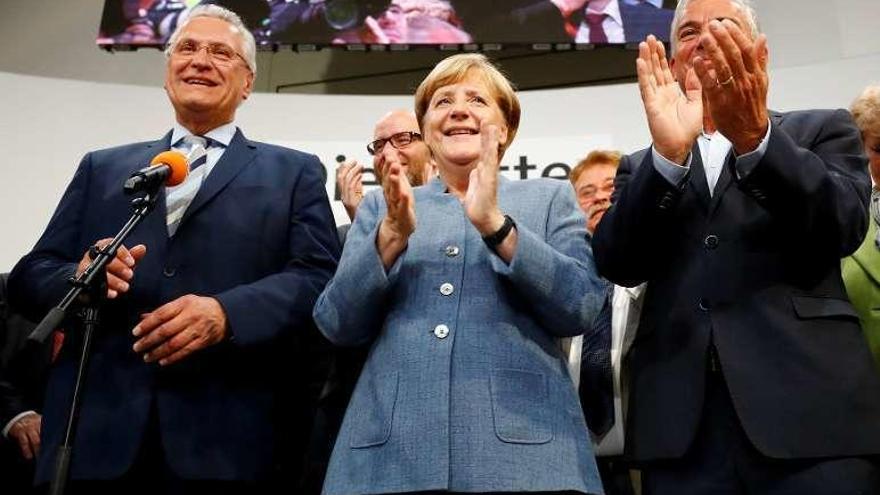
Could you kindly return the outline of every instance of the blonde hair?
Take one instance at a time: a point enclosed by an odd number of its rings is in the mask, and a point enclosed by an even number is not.
[[[880,137],[880,85],[870,85],[863,90],[859,97],[855,99],[850,108],[852,115],[857,126],[863,135],[868,135]]]
[[[570,182],[574,185],[582,174],[589,168],[600,164],[604,165],[607,164],[613,165],[616,169],[622,156],[620,152],[612,150],[595,150],[591,152],[573,168],[569,175]]]
[[[415,94],[415,110],[419,125],[424,135],[424,118],[433,95],[439,88],[460,82],[473,74],[481,78],[487,85],[493,98],[500,109],[508,128],[507,142],[501,144],[499,158],[503,157],[504,152],[515,137],[520,121],[521,107],[513,86],[500,70],[483,55],[470,53],[451,56],[439,62],[418,87]]]

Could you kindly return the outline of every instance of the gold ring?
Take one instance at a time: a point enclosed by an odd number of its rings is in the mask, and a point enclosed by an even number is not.
[[[731,84],[734,80],[734,76],[731,74],[729,78],[727,80],[718,83],[719,85],[724,86]]]

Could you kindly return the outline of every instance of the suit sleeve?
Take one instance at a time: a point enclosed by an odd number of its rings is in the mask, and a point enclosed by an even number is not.
[[[661,264],[667,255],[664,248],[668,243],[652,241],[662,238],[662,234],[669,231],[673,211],[681,196],[686,179],[678,186],[671,184],[654,166],[652,153],[648,150],[623,157],[618,168],[611,208],[605,214],[598,226],[593,239],[593,247],[599,274],[616,284],[628,287],[634,287],[648,280],[651,276],[653,269]]]
[[[494,271],[509,281],[514,289],[530,302],[531,312],[542,328],[559,337],[569,337],[581,334],[588,328],[601,306],[605,287],[596,272],[590,245],[587,239],[584,217],[576,203],[572,189],[567,182],[559,184],[550,202],[545,238],[525,226],[517,225],[517,245],[512,259],[509,265],[496,255],[490,257]]]
[[[214,296],[220,303],[226,313],[229,327],[236,343],[243,346],[270,343],[286,332],[313,327],[311,311],[317,297],[335,270],[340,250],[335,225],[320,170],[322,166],[317,158],[313,157],[304,164],[285,164],[289,166],[300,166],[301,172],[295,186],[290,207],[288,236],[288,260],[283,270],[252,283],[237,286]]]
[[[77,265],[89,244],[98,239],[84,240],[81,233],[83,215],[88,194],[92,169],[92,154],[88,153],[82,160],[72,180],[62,197],[48,225],[33,250],[19,261],[9,276],[9,294],[11,305],[30,320],[40,321],[50,308],[57,304],[69,290],[68,278],[75,274]]]
[[[319,298],[314,309],[314,317],[319,330],[334,344],[346,346],[356,346],[370,342],[378,333],[381,328],[386,308],[386,297],[397,276],[405,250],[387,273],[376,248],[376,239],[381,218],[384,214],[380,209],[380,189],[367,195],[358,209],[357,215],[347,236],[345,247],[338,271]]]
[[[852,253],[862,244],[867,228],[867,205],[871,187],[859,132],[846,110],[818,114],[823,116],[819,130],[807,145],[798,142],[780,126],[772,126],[766,153],[749,174],[738,182],[743,190],[793,230],[803,242],[803,247],[816,249],[822,259],[837,260]],[[800,114],[797,118],[817,118],[811,114]]]

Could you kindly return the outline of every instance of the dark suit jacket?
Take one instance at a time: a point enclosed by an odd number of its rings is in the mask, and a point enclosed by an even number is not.
[[[35,325],[18,314],[8,304],[7,280],[9,274],[3,272],[0,276],[0,429],[4,428],[14,417],[26,411],[42,412],[42,403],[51,355],[51,344],[40,345],[27,339]],[[25,494],[31,492],[33,483],[34,463],[23,458],[18,444],[14,439],[0,438],[0,479],[5,493]]]
[[[191,203],[174,238],[167,237],[164,193],[153,213],[134,230],[126,245],[145,244],[149,250],[137,268],[129,293],[105,306],[93,350],[75,445],[71,474],[74,479],[106,479],[121,476],[133,462],[153,408],[157,414],[161,439],[168,464],[183,478],[251,480],[267,477],[275,466],[277,449],[293,449],[279,427],[309,416],[290,409],[291,404],[306,405],[319,388],[306,389],[304,367],[314,359],[307,349],[315,342],[311,310],[315,300],[336,267],[339,245],[317,157],[292,150],[247,140],[239,131]],[[86,248],[97,239],[114,235],[130,214],[129,200],[122,192],[122,183],[133,172],[169,146],[170,133],[160,140],[87,153],[35,249],[20,261],[11,275],[10,285],[18,307],[37,320],[69,290],[66,282]],[[141,315],[185,294],[214,296],[225,310],[232,338],[204,350],[167,369],[145,364],[132,350],[131,330]],[[53,369],[45,404],[42,447],[37,476],[39,481],[47,480],[61,436],[73,382],[81,332],[69,330],[64,349]]]
[[[856,250],[865,234],[870,183],[858,133],[847,111],[774,113],[767,151],[746,178],[736,178],[731,155],[710,198],[699,151],[695,146],[690,174],[681,188],[674,187],[654,169],[650,152],[639,163],[625,156],[617,173],[614,203],[599,225],[593,244],[600,273],[618,284],[632,286],[648,280],[646,299],[637,335],[628,358],[631,375],[626,447],[637,460],[678,457],[684,454],[693,440],[702,413],[709,344],[713,341],[736,411],[747,435],[760,452],[774,459],[875,454],[880,452],[880,382],[841,279],[840,258]]]
[[[514,0],[500,8],[498,3],[475,0],[454,2],[456,11],[463,20],[465,29],[478,42],[519,43],[568,42],[574,41],[565,31],[563,19],[558,8],[548,0]],[[626,43],[636,43],[644,40],[648,34],[653,34],[667,41],[674,11],[666,9],[658,9],[649,5],[641,4],[632,6],[619,1]]]

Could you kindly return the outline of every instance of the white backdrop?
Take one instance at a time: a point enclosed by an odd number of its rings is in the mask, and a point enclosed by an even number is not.
[[[0,169],[0,232],[4,232],[0,248],[0,271],[8,270],[35,243],[82,155],[89,150],[135,141],[156,139],[166,133],[174,117],[163,91],[158,88],[34,77],[0,72],[0,146],[7,154]],[[598,145],[632,152],[650,141],[635,84],[526,92],[521,94],[523,121],[517,140],[505,158],[505,164],[515,165],[523,155],[540,170],[553,162],[572,163]],[[339,153],[367,160],[363,145],[371,138],[373,122],[389,109],[412,106],[410,97],[285,95],[257,93],[240,108],[237,122],[250,139],[292,145],[317,154],[331,167]],[[772,70],[770,105],[780,110],[822,107],[847,107],[856,94],[868,83],[880,81],[880,53]]]

